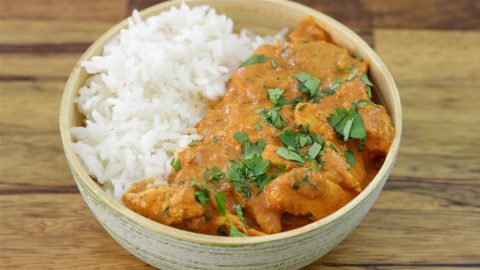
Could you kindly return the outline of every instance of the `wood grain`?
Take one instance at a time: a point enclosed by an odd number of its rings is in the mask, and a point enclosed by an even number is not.
[[[480,79],[477,74],[480,55],[478,48],[480,41],[480,32],[440,31],[382,30],[376,30],[375,35],[376,50],[391,70],[396,79],[401,96],[404,114],[404,124],[402,144],[393,176],[435,177],[439,178],[447,176],[458,179],[480,179],[480,116],[480,108],[478,104],[480,97]]]
[[[433,265],[454,266],[460,261],[464,264],[472,265],[479,264],[480,238],[480,212],[475,198],[480,191],[480,186],[476,185],[430,184],[423,184],[419,186],[414,182],[388,182],[385,190],[367,217],[347,240],[331,253],[307,269],[323,269],[324,264],[333,269],[342,269],[346,266],[356,269],[370,269],[366,265],[378,267],[373,269],[407,269],[415,265]],[[70,269],[112,268],[117,269],[133,268],[138,269],[149,268],[124,250],[106,234],[90,213],[80,196],[76,194],[23,194],[0,196],[2,214],[0,235],[2,245],[1,264],[9,268]],[[422,216],[418,215],[417,210],[422,208]],[[82,258],[81,263],[71,257]]]
[[[400,90],[404,109],[404,131],[398,161],[391,178],[371,212],[349,238],[330,254],[305,269],[387,270],[480,269],[480,138],[479,79],[478,74],[480,34],[480,1],[472,0],[411,0],[399,1],[377,0],[302,0],[298,1],[311,6],[346,24],[373,45],[394,74]],[[96,38],[115,23],[130,14],[132,9],[144,9],[160,0],[100,0],[90,1],[36,0],[1,0],[0,5],[0,269],[152,269],[122,248],[110,238],[93,217],[78,193],[65,161],[58,131],[58,107],[65,81],[78,57]]]

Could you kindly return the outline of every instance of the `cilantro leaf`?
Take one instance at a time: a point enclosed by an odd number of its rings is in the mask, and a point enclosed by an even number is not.
[[[287,160],[295,161],[300,164],[303,165],[304,165],[304,161],[301,155],[285,147],[280,147],[276,152],[278,155]]]
[[[329,144],[329,148],[338,153],[338,151],[335,145],[331,143]]]
[[[262,127],[259,122],[256,122],[254,128],[255,126],[256,131],[261,131],[262,129]]]
[[[249,137],[247,133],[241,132],[237,132],[234,134],[234,138],[241,144],[245,143],[244,142],[248,141]]]
[[[181,167],[181,165],[180,160],[174,157],[171,161],[170,164],[177,172],[180,171]]]
[[[209,168],[205,168],[204,171],[204,178],[206,182],[211,182],[218,187],[221,184],[217,181],[219,180],[223,178],[224,178],[225,174],[216,166],[215,166],[210,170]]]
[[[310,158],[314,160],[319,154],[322,149],[322,145],[318,144],[320,143],[315,142],[309,149],[307,153]]]
[[[216,192],[214,195],[219,211],[221,215],[226,217],[225,197],[225,196],[223,192]]]
[[[300,91],[307,94],[307,98],[310,99],[314,97],[318,89],[322,82],[320,79],[312,75],[305,72],[301,72],[299,73],[291,75],[300,83]]]
[[[271,64],[272,68],[275,68],[273,69],[277,68],[277,64],[275,60],[273,58],[271,61]]]
[[[361,77],[362,83],[363,81],[366,85],[370,86],[373,86],[373,84],[369,79],[367,74],[365,73],[364,72],[361,76]]]
[[[263,55],[254,55],[250,57],[246,60],[246,61],[242,63],[239,67],[243,67],[254,64],[259,63],[263,63],[267,61],[267,58]]]
[[[355,138],[364,140],[366,138],[366,134],[362,119],[360,115],[355,111],[355,107],[354,106],[349,110],[342,107],[337,109],[335,113],[329,116],[327,119],[330,125],[335,128],[337,134],[343,137],[344,141],[346,141],[350,138]]]
[[[275,106],[282,106],[290,103],[288,100],[283,97],[283,92],[285,91],[281,88],[271,88],[267,90],[268,92],[268,96],[270,100],[274,105]]]
[[[355,164],[355,158],[354,154],[350,151],[345,151],[344,155],[347,163],[351,165],[352,166],[356,165]]]
[[[262,139],[261,139],[256,142],[257,143],[245,142],[243,145],[242,150],[244,157],[244,159],[250,159],[254,157],[254,155],[261,155],[265,147],[266,142]]]
[[[264,111],[261,117],[263,121],[269,124],[278,129],[283,129],[288,123],[288,121],[281,115],[279,111],[280,111],[281,107],[274,107],[274,108],[267,110]]]
[[[230,228],[230,231],[229,236],[232,237],[245,237],[246,235],[239,231],[233,224],[230,220],[228,220],[228,224]]]
[[[242,207],[240,204],[236,204],[234,207],[236,211],[236,213],[239,218],[241,222],[245,222],[243,221],[245,220],[243,212]]]
[[[207,192],[198,190],[194,190],[196,191],[194,192],[196,200],[203,206],[201,207],[205,207],[205,206],[209,201],[209,197]]]

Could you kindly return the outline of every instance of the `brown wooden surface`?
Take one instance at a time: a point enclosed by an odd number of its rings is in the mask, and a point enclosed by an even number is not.
[[[376,204],[366,218],[348,238],[332,252],[306,269],[341,269],[354,270],[377,269],[394,270],[417,269],[465,269],[480,268],[480,83],[480,0],[407,0],[401,1],[387,0],[321,1],[304,0],[299,1],[324,12],[348,25],[372,44],[392,71],[400,89],[404,112],[404,130],[398,161],[390,179]],[[96,0],[74,1],[52,0],[0,0],[0,269],[151,269],[147,265],[125,251],[103,230],[87,208],[78,192],[65,162],[58,130],[58,109],[64,83],[76,60],[92,41],[116,22],[129,15],[133,8],[144,8],[158,1],[148,0]]]

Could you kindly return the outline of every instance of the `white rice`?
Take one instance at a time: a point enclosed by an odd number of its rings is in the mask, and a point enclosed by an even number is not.
[[[161,182],[165,181],[172,168],[169,164],[175,152],[186,146],[194,139],[200,139],[193,126],[205,115],[207,101],[220,99],[224,94],[226,81],[241,62],[247,58],[257,46],[263,43],[273,43],[275,37],[260,37],[243,30],[238,34],[233,33],[233,21],[224,15],[219,15],[207,6],[189,8],[186,4],[170,10],[142,21],[138,13],[134,11],[128,22],[129,26],[105,46],[103,54],[82,63],[88,73],[94,74],[81,89],[76,100],[79,110],[86,116],[85,126],[72,128],[72,132],[77,141],[74,148],[88,172],[106,189],[118,198],[126,191],[131,184],[147,178],[154,178]]]

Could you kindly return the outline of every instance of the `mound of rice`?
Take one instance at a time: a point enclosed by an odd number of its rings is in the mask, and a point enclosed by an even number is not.
[[[103,55],[82,63],[88,73],[94,74],[81,89],[76,100],[79,109],[85,116],[85,126],[72,128],[72,132],[77,141],[74,146],[76,152],[91,175],[95,177],[102,186],[118,198],[126,191],[131,184],[146,178],[154,178],[164,182],[172,169],[169,163],[176,151],[186,146],[194,139],[200,139],[193,126],[204,116],[207,102],[216,100],[224,95],[226,81],[242,61],[246,59],[257,46],[263,43],[272,43],[275,38],[256,36],[244,30],[237,34],[233,33],[233,21],[224,15],[219,15],[207,6],[193,8],[183,5],[142,21],[136,10],[128,21],[128,29],[122,30],[104,49]]]

